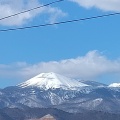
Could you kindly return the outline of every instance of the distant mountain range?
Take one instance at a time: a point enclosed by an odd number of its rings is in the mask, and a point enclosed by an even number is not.
[[[120,120],[120,114],[110,113],[95,111],[87,111],[83,113],[69,113],[61,110],[50,108],[28,108],[24,109],[12,108],[5,108],[1,110],[0,111],[0,120]]]
[[[0,89],[0,109],[1,107],[0,116],[0,120],[5,120],[7,119],[3,119],[1,118],[5,116],[9,118],[9,119],[6,120],[14,120],[16,119],[12,118],[11,119],[11,114],[15,114],[13,113],[15,112],[8,114],[11,111],[15,111],[18,110],[24,118],[20,120],[26,120],[27,117],[32,120],[34,117],[34,119],[38,118],[39,119],[45,115],[49,114],[52,115],[50,112],[45,112],[44,109],[49,110],[62,111],[63,114],[67,114],[71,115],[76,118],[79,117],[84,118],[83,120],[87,120],[82,116],[80,115],[89,115],[90,113],[94,115],[95,117],[94,112],[95,113],[101,116],[101,115],[105,117],[105,115],[110,116],[109,120],[116,120],[120,120],[120,84],[118,83],[114,83],[108,86],[104,84],[93,81],[88,81],[72,79],[55,73],[42,73],[16,86],[13,86],[2,89]],[[36,108],[39,112],[39,110],[43,110],[44,115],[38,116],[31,113],[34,116],[28,117],[29,116],[26,111],[32,110],[36,110]],[[64,120],[64,119],[59,118],[55,117],[56,120]],[[67,117],[65,120],[72,120],[72,116],[71,118]],[[102,120],[97,118],[96,118],[94,119],[97,120]],[[6,112],[7,109],[9,111],[7,114]],[[114,115],[114,119],[110,119],[113,117]],[[92,118],[88,120],[94,120]],[[102,119],[103,120],[107,120],[109,119]],[[19,120],[19,119],[18,117],[16,120]],[[25,114],[27,115],[23,115],[23,113]]]

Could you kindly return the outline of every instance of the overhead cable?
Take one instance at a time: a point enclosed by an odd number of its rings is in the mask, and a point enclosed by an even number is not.
[[[13,28],[7,29],[1,29],[0,32],[14,31],[18,30],[29,29],[41,27],[49,26],[63,24],[75,22],[88,20],[101,18],[106,17],[117,15],[120,15],[120,13],[109,13],[111,14],[107,14],[95,16],[83,18],[76,19],[64,21],[51,23],[37,25],[22,27]]]
[[[49,6],[56,3],[64,1],[65,0],[56,0],[58,1],[54,1],[40,6],[38,6],[34,8],[29,9],[24,11],[22,11],[18,13],[14,14],[1,18],[0,17],[0,21],[6,19],[19,15],[25,13],[38,9],[42,8],[43,7]]]

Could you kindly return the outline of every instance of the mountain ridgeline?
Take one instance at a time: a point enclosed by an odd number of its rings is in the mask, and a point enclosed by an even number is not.
[[[108,86],[104,84],[92,81],[88,81],[72,79],[58,74],[52,73],[42,73],[16,86],[13,86],[2,89],[0,89],[0,109],[1,107],[0,116],[0,120],[12,120],[29,120],[39,119],[48,114],[52,115],[54,117],[53,120],[72,120],[72,119],[76,120],[80,119],[83,120],[87,120],[87,117],[91,118],[88,120],[101,120],[101,119],[98,118],[101,116],[102,120],[108,120],[113,120],[113,116],[115,120],[120,120],[120,88],[119,83],[114,83]],[[18,118],[14,117],[17,116]],[[34,112],[29,112],[32,111]],[[13,114],[15,113],[16,115]]]

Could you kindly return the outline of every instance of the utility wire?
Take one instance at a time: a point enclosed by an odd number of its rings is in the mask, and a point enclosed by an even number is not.
[[[43,7],[49,6],[56,3],[64,1],[65,0],[56,0],[56,1],[45,4],[34,8],[23,11],[22,11],[18,13],[14,14],[1,18],[0,17],[0,21],[5,19],[13,17],[24,13],[29,12],[34,10],[39,9]]]
[[[30,26],[22,27],[15,28],[5,29],[1,29],[0,32],[14,31],[18,30],[29,29],[41,27],[49,26],[63,24],[75,22],[88,20],[101,18],[106,17],[117,15],[120,15],[120,13],[109,13],[111,14],[106,14],[102,15],[89,17],[76,19],[64,21],[52,23],[43,24]]]

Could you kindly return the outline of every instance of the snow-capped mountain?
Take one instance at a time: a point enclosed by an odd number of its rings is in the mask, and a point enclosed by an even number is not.
[[[24,88],[27,87],[37,87],[48,90],[49,89],[54,89],[58,88],[67,89],[77,89],[81,87],[86,87],[90,85],[88,85],[77,81],[77,80],[66,77],[52,72],[50,73],[42,73],[22,83],[17,86]]]
[[[108,86],[110,87],[120,87],[120,83],[113,83]]]
[[[94,110],[112,112],[116,113],[116,112],[120,113],[120,86],[119,88],[117,83],[117,85],[115,84],[116,87],[110,87],[106,85],[93,81],[86,81],[73,79],[54,73],[42,73],[22,83],[17,86],[8,87],[3,89],[0,89],[0,108],[8,107],[10,108],[14,108],[16,107],[22,109],[29,107],[49,108],[55,108],[63,110],[69,112],[81,112],[85,110]]]

